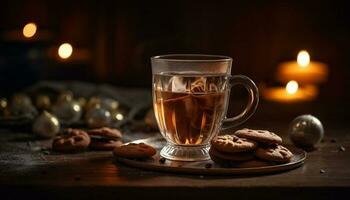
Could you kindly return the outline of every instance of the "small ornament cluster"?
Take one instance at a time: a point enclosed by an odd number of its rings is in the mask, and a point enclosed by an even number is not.
[[[112,123],[116,123],[124,119],[125,115],[125,111],[122,110],[118,101],[112,98],[96,97],[92,97],[87,99],[83,97],[78,98],[74,98],[72,91],[64,91],[54,100],[48,96],[43,94],[36,95],[34,103],[28,95],[24,94],[15,94],[9,102],[6,98],[0,98],[0,119],[17,119],[25,117],[33,120],[32,131],[40,137],[45,138],[51,138],[59,132],[62,125],[70,125],[81,122],[85,123],[90,128],[98,128],[111,125]]]

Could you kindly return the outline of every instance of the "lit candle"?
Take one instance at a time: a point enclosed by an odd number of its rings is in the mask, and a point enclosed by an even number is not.
[[[310,56],[308,52],[304,50],[298,52],[297,61],[282,62],[279,66],[277,72],[277,79],[282,82],[286,82],[290,80],[294,80],[300,83],[306,84],[310,84],[319,83],[326,81],[328,76],[328,68],[326,64],[320,62],[310,61]]]
[[[277,102],[286,103],[301,102],[314,100],[316,97],[318,93],[318,91],[316,87],[311,85],[308,85],[304,87],[299,87],[298,81],[292,80],[287,83],[285,87],[274,87],[270,88],[262,87],[259,89],[262,91],[262,95],[264,99]]]

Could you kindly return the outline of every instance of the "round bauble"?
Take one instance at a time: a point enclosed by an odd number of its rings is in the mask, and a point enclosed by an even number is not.
[[[43,111],[35,120],[32,126],[32,131],[40,137],[43,138],[51,138],[53,137],[59,132],[60,128],[60,124],[57,118],[48,112],[47,111]]]
[[[317,118],[311,115],[303,115],[296,117],[290,124],[288,133],[291,140],[296,146],[309,147],[313,147],[319,143],[322,139],[324,135],[324,131],[323,126],[320,120]]]
[[[111,113],[106,109],[99,106],[95,106],[97,107],[91,109],[86,113],[86,117],[85,118],[86,122],[90,128],[97,128],[106,126],[110,125],[111,121]]]
[[[61,101],[63,102],[59,102],[53,106],[52,111],[55,116],[62,122],[67,123],[72,123],[76,122],[80,120],[82,115],[82,110],[80,104],[75,101]]]

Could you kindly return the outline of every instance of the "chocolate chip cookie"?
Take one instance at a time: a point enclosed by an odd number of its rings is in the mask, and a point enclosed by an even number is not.
[[[293,155],[287,148],[281,145],[269,145],[271,146],[259,147],[255,152],[255,156],[261,159],[269,161],[281,162],[283,163],[288,162],[292,159]]]
[[[122,134],[119,130],[106,127],[95,129],[94,129],[87,131],[91,139],[90,148],[97,150],[112,150],[116,147],[120,146],[123,144],[121,140],[122,138]]]
[[[254,150],[257,146],[257,143],[248,139],[244,138],[240,138],[234,135],[222,135],[216,137],[211,141],[211,145],[217,150],[221,152],[231,153],[242,152],[250,151]]]
[[[266,130],[256,130],[244,128],[235,132],[235,135],[239,137],[249,139],[260,143],[269,144],[281,144],[282,142],[282,141],[281,137],[280,137],[274,133]]]
[[[79,129],[71,129],[71,128],[66,130],[66,135],[57,136],[53,141],[52,146],[53,150],[63,152],[76,152],[84,150],[89,146],[90,142],[90,138],[88,134],[84,131]]]
[[[150,158],[154,155],[156,154],[156,149],[149,145],[142,143],[137,144],[135,143],[128,143],[130,144],[120,146],[115,148],[113,151],[114,156],[119,157],[134,159],[141,159]]]

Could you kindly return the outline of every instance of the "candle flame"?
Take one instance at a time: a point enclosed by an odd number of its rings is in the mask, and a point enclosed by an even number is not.
[[[297,63],[300,65],[298,66],[304,67],[308,66],[310,62],[310,56],[308,52],[304,50],[303,50],[299,52],[297,58]]]
[[[298,90],[298,83],[296,81],[292,80],[293,81],[289,81],[286,86],[286,89],[287,93],[291,94],[295,94]]]
[[[58,51],[59,58],[60,56],[62,59],[66,59],[70,57],[71,56],[73,52],[73,48],[71,44],[67,43],[64,43],[60,45]]]
[[[23,27],[23,31],[22,31],[24,36],[27,38],[31,38],[32,37],[36,34],[37,28],[36,24],[31,22],[32,23],[28,23]]]

